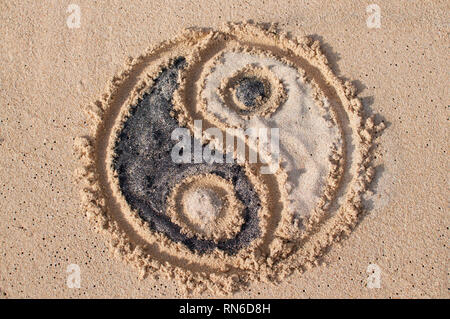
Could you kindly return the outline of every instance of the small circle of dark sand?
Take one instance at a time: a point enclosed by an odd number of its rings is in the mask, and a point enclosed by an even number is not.
[[[250,108],[256,107],[258,105],[258,101],[262,101],[267,97],[265,89],[264,83],[255,77],[244,77],[236,84],[235,93],[237,99],[247,107]]]

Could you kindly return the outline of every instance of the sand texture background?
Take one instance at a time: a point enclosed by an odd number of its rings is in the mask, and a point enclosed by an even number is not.
[[[130,4],[119,1],[44,1],[0,2],[0,298],[54,297],[137,297],[152,298],[179,297],[179,284],[169,280],[140,279],[137,270],[111,255],[104,239],[94,231],[80,210],[79,189],[71,175],[78,165],[72,147],[75,137],[88,133],[88,125],[82,107],[101,96],[108,81],[121,70],[128,56],[138,56],[149,46],[174,37],[185,27],[216,27],[228,21],[278,22],[280,28],[297,36],[308,35],[320,41],[333,69],[340,77],[353,80],[360,93],[364,106],[381,115],[387,126],[379,140],[383,163],[372,186],[376,196],[369,204],[369,210],[349,238],[332,247],[323,259],[323,264],[299,276],[291,276],[281,284],[253,284],[230,297],[306,298],[311,297],[448,298],[450,285],[449,270],[449,167],[449,23],[450,2],[446,1],[252,1],[134,1]],[[376,263],[381,268],[381,289],[368,289],[366,285],[368,264]],[[78,264],[81,270],[81,289],[69,289],[66,284],[68,264]],[[368,29],[366,7],[375,2],[381,9],[381,28]],[[68,28],[66,9],[73,2],[81,8],[81,28]],[[206,293],[202,297],[217,297]]]

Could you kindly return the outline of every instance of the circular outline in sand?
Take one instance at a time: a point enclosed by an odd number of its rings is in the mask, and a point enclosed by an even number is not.
[[[331,70],[325,56],[320,50],[319,43],[306,38],[292,38],[277,31],[273,26],[268,28],[251,24],[229,24],[219,31],[205,30],[187,30],[174,40],[165,42],[151,49],[136,59],[130,59],[124,71],[114,78],[102,99],[90,105],[87,111],[92,121],[92,136],[78,138],[74,146],[81,165],[76,174],[82,190],[83,210],[97,229],[110,239],[110,244],[117,255],[138,267],[142,275],[153,274],[164,274],[171,278],[178,278],[186,289],[200,291],[209,288],[216,292],[230,292],[253,280],[278,280],[294,272],[300,272],[317,263],[318,259],[331,244],[349,234],[363,210],[362,197],[374,176],[371,153],[376,133],[383,129],[383,124],[375,125],[373,117],[363,118],[361,101],[355,95],[355,88],[348,82],[342,82]],[[332,103],[343,132],[346,145],[353,144],[353,149],[346,148],[342,156],[331,159],[336,176],[329,176],[331,183],[330,190],[325,190],[323,205],[304,223],[305,231],[299,234],[273,230],[268,218],[266,226],[270,241],[261,240],[262,250],[254,251],[253,259],[235,259],[231,265],[226,263],[212,266],[204,257],[188,252],[180,245],[167,242],[167,238],[156,233],[150,235],[146,224],[133,212],[127,213],[127,205],[113,181],[114,177],[110,170],[111,141],[117,132],[117,119],[121,120],[130,106],[151,86],[151,79],[159,72],[161,65],[166,65],[182,51],[186,55],[191,51],[191,61],[208,51],[195,50],[195,45],[200,48],[219,46],[224,38],[231,38],[256,47],[274,52],[303,69],[311,80]],[[190,118],[197,118],[195,109],[186,109],[188,116],[180,113],[180,108],[194,92],[186,92],[187,73],[184,69],[175,98],[179,122],[191,127]],[[272,203],[274,193],[262,204],[270,209],[277,207],[278,203]],[[258,186],[260,191],[267,192],[268,180],[263,178],[264,182]],[[277,216],[280,221],[289,220],[289,216]],[[171,251],[162,248],[161,243],[166,243]],[[276,178],[284,179],[281,172]],[[277,197],[283,198],[283,194],[278,192]]]
[[[217,243],[219,241],[233,238],[240,230],[244,222],[242,214],[244,208],[242,202],[236,198],[233,184],[228,180],[214,174],[190,175],[172,189],[170,196],[168,198],[168,208],[167,212],[172,221],[181,227],[183,233],[189,237],[196,235],[201,238],[212,239]],[[208,228],[204,229],[201,225],[191,220],[185,206],[186,194],[194,189],[202,187],[209,187],[215,192],[220,194],[220,198],[222,202],[222,208],[220,214],[215,218],[214,222],[209,222]]]

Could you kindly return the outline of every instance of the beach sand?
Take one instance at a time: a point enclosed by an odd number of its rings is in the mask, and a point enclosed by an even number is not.
[[[185,3],[166,1],[161,5],[148,2],[133,3],[77,1],[81,15],[79,27],[66,19],[73,14],[73,8],[67,11],[71,2],[49,1],[45,5],[31,2],[0,4],[1,29],[0,67],[0,212],[2,220],[0,227],[0,296],[4,298],[45,297],[160,298],[185,296],[178,280],[149,276],[143,278],[137,269],[120,258],[121,253],[110,249],[103,234],[95,232],[81,207],[80,189],[73,176],[79,165],[73,147],[76,137],[90,135],[90,125],[83,108],[103,95],[107,82],[123,69],[128,56],[137,57],[149,47],[173,38],[187,27],[219,28],[227,21],[248,21],[279,24],[279,28],[297,37],[306,36],[319,41],[334,73],[343,79],[353,81],[365,110],[387,126],[377,140],[375,155],[376,173],[370,189],[373,193],[365,204],[366,211],[348,237],[332,245],[319,260],[319,265],[283,279],[281,284],[253,281],[227,297],[310,298],[374,298],[448,298],[448,241],[449,231],[448,198],[448,97],[448,20],[449,4],[444,1],[425,3],[418,1],[376,1],[381,11],[380,28],[369,28],[366,19],[371,15],[365,8],[372,3],[344,1],[333,3],[316,1],[302,2],[278,1],[274,3],[233,1],[223,4],[207,2]],[[80,288],[68,288],[68,267],[71,263],[79,266],[81,279]],[[367,288],[368,270],[380,270],[380,288]],[[202,294],[191,293],[191,297],[217,297],[219,292],[207,291]]]

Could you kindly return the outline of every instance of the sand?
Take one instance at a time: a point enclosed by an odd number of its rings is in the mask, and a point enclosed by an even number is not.
[[[5,214],[2,235],[1,291],[4,297],[122,296],[179,296],[187,287],[192,296],[215,296],[224,292],[227,296],[304,297],[447,297],[447,265],[448,219],[446,198],[448,117],[443,99],[448,95],[443,85],[448,78],[443,45],[448,38],[445,28],[445,5],[412,5],[408,15],[400,15],[400,8],[387,3],[379,3],[383,13],[382,28],[367,29],[365,7],[342,3],[335,8],[313,4],[300,16],[291,15],[283,3],[275,10],[266,4],[257,14],[248,15],[252,8],[224,8],[221,18],[197,15],[205,9],[188,9],[182,23],[174,16],[151,30],[114,23],[103,24],[91,18],[98,9],[91,5],[79,3],[88,26],[70,30],[65,23],[65,6],[55,4],[53,14],[32,20],[27,27],[38,31],[15,34],[14,25],[36,14],[19,7],[6,7],[2,11],[10,25],[2,26],[3,35],[1,86],[6,107],[1,109],[2,187],[2,213]],[[82,167],[93,163],[96,170],[111,158],[109,136],[103,129],[100,135],[95,135],[89,127],[118,127],[111,117],[104,117],[103,104],[94,104],[87,118],[82,110],[104,93],[103,85],[118,73],[111,86],[121,87],[123,79],[132,73],[124,72],[140,59],[129,60],[128,66],[121,66],[127,55],[138,57],[150,45],[157,46],[160,41],[171,39],[185,27],[211,27],[214,31],[222,28],[218,21],[242,21],[250,17],[263,22],[281,21],[280,29],[290,31],[296,40],[307,34],[316,39],[333,72],[346,79],[356,80],[355,88],[344,81],[335,82],[332,73],[325,72],[325,81],[337,90],[340,100],[348,100],[349,121],[341,123],[345,149],[345,164],[338,156],[330,166],[337,175],[342,170],[342,181],[331,184],[326,199],[336,190],[338,199],[349,197],[337,190],[339,185],[356,185],[350,192],[365,197],[357,201],[352,196],[353,211],[346,200],[334,200],[326,209],[344,212],[329,217],[332,222],[307,239],[315,245],[284,245],[282,237],[293,239],[296,234],[284,226],[278,236],[265,236],[273,242],[267,246],[272,260],[284,260],[290,268],[298,266],[300,273],[271,266],[262,274],[271,275],[264,279],[254,275],[251,265],[238,264],[246,269],[246,275],[229,276],[231,282],[210,274],[211,268],[200,268],[202,275],[186,274],[185,267],[169,256],[169,263],[159,264],[145,257],[165,255],[157,249],[136,249],[135,242],[154,242],[144,224],[134,219],[135,225],[105,206],[111,198],[102,201],[96,192],[81,190],[86,196],[79,198],[80,185],[74,183],[73,171],[80,177],[80,149]],[[276,185],[272,176],[253,176],[248,170],[246,176],[268,212],[274,212],[279,208],[262,185]],[[150,57],[147,64],[154,65],[140,81],[132,100],[136,102],[140,92],[151,85],[160,64]],[[368,264],[376,264],[382,273],[381,289],[369,289],[366,285]],[[79,264],[81,271],[81,288],[70,289],[66,284],[68,264]],[[107,181],[115,175],[106,169],[103,181],[96,175],[83,174],[91,186],[105,182],[112,187],[112,194],[120,199],[120,191]],[[191,254],[184,248],[163,240],[168,254],[179,248],[178,256]],[[122,8],[131,21],[144,12],[139,8]],[[296,246],[310,254],[289,261],[289,255]],[[98,215],[116,218],[114,224],[100,218],[99,235],[88,219],[98,223]],[[314,53],[308,60],[320,55],[316,43],[304,42]],[[68,41],[69,46],[57,51],[51,41]],[[326,111],[328,106],[319,92],[311,93]],[[118,98],[115,102],[119,117],[128,114],[119,106],[126,101]],[[78,40],[93,38],[89,31],[98,37],[101,46]],[[80,203],[96,200],[90,214]],[[115,212],[125,212],[128,206],[119,200]],[[180,111],[185,90],[175,99]],[[89,152],[100,148],[103,157],[91,156]],[[288,202],[288,190],[281,190],[282,200]],[[322,89],[324,84],[320,80],[309,85]],[[113,249],[108,246],[108,234],[113,234]],[[54,27],[51,18],[62,20],[61,26]],[[304,68],[305,73],[315,77],[314,69]],[[196,105],[186,104],[187,112],[193,112]],[[355,99],[355,91],[360,91],[361,105]],[[376,138],[376,148],[365,149]],[[311,136],[302,143],[307,147],[311,145]],[[271,116],[278,115],[282,108],[272,110]],[[160,274],[172,274],[173,278],[163,279]],[[273,225],[269,222],[261,226],[270,230]],[[76,139],[80,136],[93,136],[95,139]],[[257,234],[251,232],[244,238],[251,239]],[[310,178],[314,181],[323,186],[320,178]],[[419,17],[428,22],[418,26]],[[358,22],[357,32],[349,26]],[[287,177],[283,174],[275,174],[275,179]],[[365,185],[375,178],[367,192]],[[364,120],[351,119],[351,113]],[[196,289],[203,284],[210,290]],[[289,219],[282,216],[279,222],[284,223]],[[337,226],[340,232],[330,237]],[[320,170],[308,169],[318,176]],[[128,93],[136,85],[127,85]],[[194,274],[200,267],[188,270]],[[139,233],[133,227],[140,224]],[[117,13],[109,16],[112,22]],[[78,152],[71,150],[74,143]],[[203,263],[205,256],[196,260]]]

